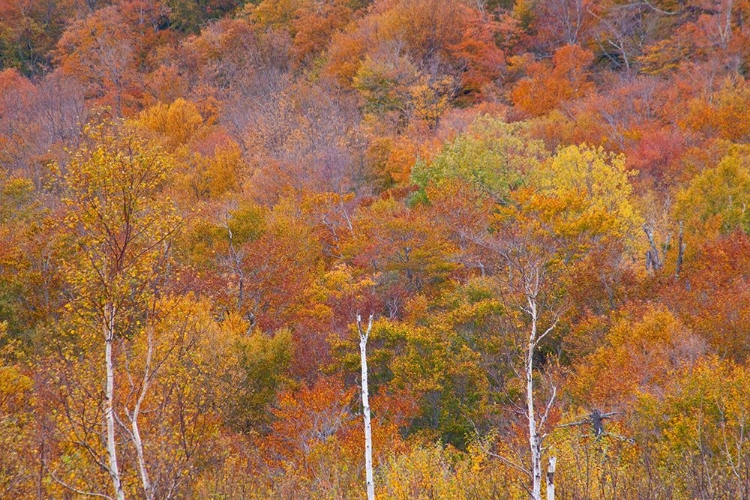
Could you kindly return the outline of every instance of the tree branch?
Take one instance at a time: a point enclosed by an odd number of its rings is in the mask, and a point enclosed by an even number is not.
[[[112,500],[111,496],[104,494],[92,492],[88,492],[77,488],[57,478],[54,472],[48,469],[49,474],[53,481],[71,491],[79,495],[102,498]]]

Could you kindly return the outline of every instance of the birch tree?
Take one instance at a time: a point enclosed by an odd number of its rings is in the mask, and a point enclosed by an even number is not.
[[[363,330],[361,317],[358,313],[357,318],[357,327],[360,339],[361,370],[362,382],[362,397],[365,439],[366,484],[368,500],[374,500],[374,484],[372,464],[372,442],[370,412],[368,388],[368,373],[366,351],[367,342],[372,329],[373,315],[369,317],[367,328]]]
[[[525,415],[528,432],[530,456],[531,495],[534,500],[541,500],[543,476],[542,466],[546,431],[559,389],[549,376],[544,393],[538,390],[535,375],[538,371],[538,353],[541,343],[553,333],[568,306],[567,289],[577,285],[572,282],[579,268],[600,264],[588,258],[596,252],[620,253],[635,236],[640,218],[628,201],[631,190],[623,159],[586,147],[570,147],[561,150],[539,170],[532,173],[531,180],[536,186],[513,193],[511,203],[499,209],[486,244],[501,258],[498,278],[502,284],[502,293],[510,309],[521,315],[514,318],[512,328],[516,330],[522,355],[522,377],[525,389]]]
[[[139,420],[155,369],[153,357],[153,333],[154,308],[169,259],[170,239],[179,223],[170,200],[161,196],[160,192],[171,166],[170,159],[157,148],[140,139],[131,130],[108,123],[87,130],[89,144],[74,154],[63,177],[64,202],[67,207],[65,223],[72,233],[75,258],[66,263],[66,274],[72,298],[67,307],[88,332],[99,331],[105,371],[102,411],[106,429],[104,440],[106,460],[100,462],[110,477],[115,499],[125,500],[123,475],[118,457],[118,428],[135,446],[138,472],[146,499],[154,498],[145,455]],[[136,379],[127,367],[118,367],[118,347],[139,333],[147,335],[148,347],[142,375]],[[129,394],[118,396],[118,374],[128,379]],[[135,394],[135,402],[130,408],[126,407],[128,396]]]
[[[516,333],[519,343],[519,353],[521,360],[521,369],[518,375],[522,378],[524,386],[524,415],[526,423],[531,466],[527,471],[531,480],[530,494],[533,500],[540,500],[543,480],[542,464],[548,420],[557,395],[557,386],[550,382],[544,402],[539,406],[540,391],[536,379],[536,359],[540,343],[553,332],[564,309],[565,302],[556,292],[557,281],[555,260],[557,247],[553,239],[545,235],[540,224],[528,219],[522,224],[514,219],[512,225],[505,228],[503,239],[494,241],[493,246],[504,262],[501,278],[504,300],[512,313],[513,323],[511,327]]]

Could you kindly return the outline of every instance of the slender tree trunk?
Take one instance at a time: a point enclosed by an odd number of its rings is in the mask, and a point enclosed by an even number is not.
[[[533,368],[533,357],[536,345],[537,337],[537,314],[536,301],[528,297],[529,312],[532,321],[526,355],[525,369],[526,385],[527,415],[532,468],[532,500],[541,500],[542,467],[541,464],[541,439],[537,426],[535,414],[534,403]]]
[[[137,416],[134,416],[134,419],[132,423],[132,430],[134,443],[136,450],[139,470],[146,500],[153,500],[154,497],[147,470],[146,468],[142,442],[137,421]]]
[[[678,278],[681,272],[686,246],[683,240],[683,223],[681,220],[679,223],[678,246],[678,254],[676,264],[675,277]]]
[[[362,397],[364,421],[365,439],[366,487],[367,485],[367,496],[368,500],[375,500],[372,462],[372,446],[371,429],[370,410],[368,392],[368,374],[366,352],[367,341],[372,328],[373,316],[370,314],[367,330],[363,331],[361,325],[361,318],[357,314],[357,325],[360,338],[361,369],[362,381]]]
[[[541,483],[542,479],[541,462],[541,443],[536,424],[534,408],[533,387],[533,367],[532,363],[533,349],[529,349],[527,353],[526,370],[526,383],[527,413],[529,436],[529,442],[531,455],[532,469],[532,496],[533,500],[541,500]]]
[[[151,374],[151,365],[153,354],[153,330],[149,326],[147,334],[147,340],[148,344],[146,360],[140,394],[130,417],[131,423],[131,430],[137,457],[138,465],[145,496],[146,500],[154,500],[154,495],[145,461],[145,457],[143,445],[138,422],[141,408],[149,387]]]
[[[233,233],[229,225],[228,214],[225,217],[225,227],[228,231],[229,247],[229,256],[232,263],[233,269],[238,279],[238,288],[237,307],[241,312],[244,300],[244,274],[242,270],[242,260],[234,245]]]
[[[554,476],[556,468],[556,464],[557,458],[553,456],[554,457],[550,457],[548,466],[547,475],[547,500],[555,500],[555,491]]]
[[[117,500],[124,500],[125,498],[120,476],[117,458],[115,436],[114,393],[114,373],[113,356],[112,352],[114,340],[114,329],[115,307],[112,303],[105,304],[105,323],[104,327],[105,343],[106,381],[105,406],[105,416],[107,431],[106,444],[109,466],[109,472],[115,492],[115,496]]]

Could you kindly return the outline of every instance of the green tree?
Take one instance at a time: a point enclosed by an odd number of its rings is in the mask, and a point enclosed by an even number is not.
[[[422,188],[421,197],[425,197],[424,190],[429,184],[439,189],[448,179],[460,180],[469,184],[484,194],[498,201],[502,201],[513,190],[522,185],[527,174],[537,168],[547,155],[542,143],[527,137],[527,125],[520,122],[511,124],[485,115],[476,119],[465,133],[445,145],[440,153],[430,162],[418,161],[412,172],[412,178],[416,184]]]

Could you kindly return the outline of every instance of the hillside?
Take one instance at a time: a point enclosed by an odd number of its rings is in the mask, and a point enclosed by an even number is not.
[[[0,498],[366,499],[364,415],[371,413],[374,489],[377,499],[549,499],[548,467],[559,499],[653,499],[750,498],[750,0],[0,0]],[[363,408],[360,341],[370,319],[367,353],[369,409]]]

